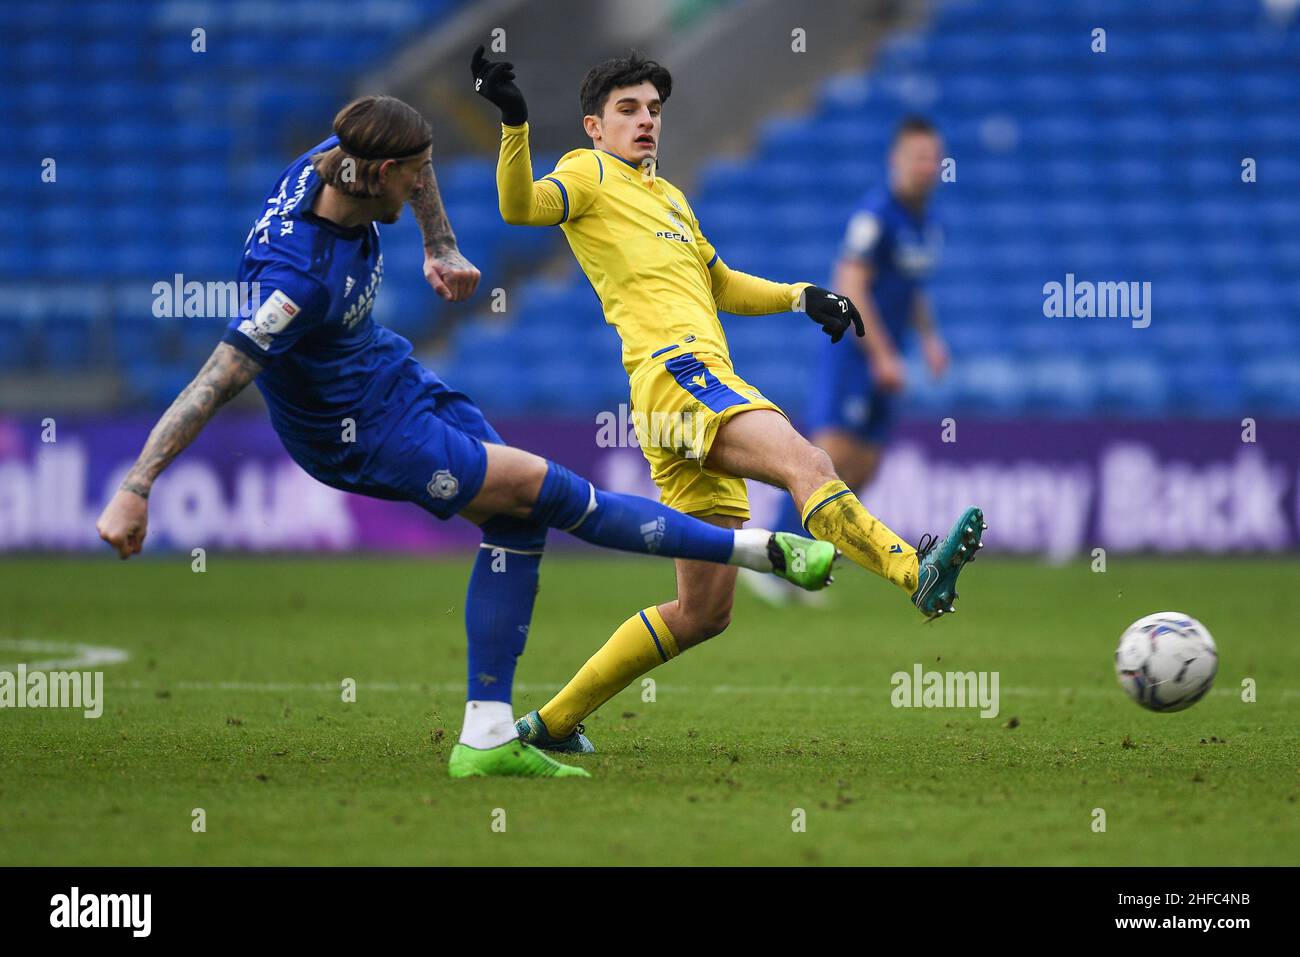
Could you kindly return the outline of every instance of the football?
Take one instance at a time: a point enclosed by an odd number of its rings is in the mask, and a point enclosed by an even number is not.
[[[1138,704],[1153,711],[1170,712],[1186,709],[1203,697],[1213,684],[1217,669],[1217,647],[1209,631],[1196,619],[1178,612],[1158,612],[1138,620],[1128,627],[1122,635],[1115,656],[1116,673],[1122,687]]]

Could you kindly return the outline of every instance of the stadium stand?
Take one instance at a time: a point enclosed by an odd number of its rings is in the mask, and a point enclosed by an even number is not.
[[[731,266],[777,279],[826,282],[851,204],[884,176],[883,159],[893,126],[905,113],[922,112],[940,124],[957,173],[936,197],[947,243],[931,292],[956,363],[948,381],[911,390],[910,413],[961,410],[985,415],[1215,416],[1247,403],[1262,414],[1300,413],[1300,104],[1290,66],[1300,54],[1300,29],[1268,23],[1257,0],[1107,0],[1084,15],[1033,0],[939,4],[926,29],[892,37],[867,71],[829,78],[809,112],[771,118],[749,155],[709,164],[690,194],[704,229]],[[346,82],[464,0],[391,0],[366,6],[360,20],[347,0],[301,0],[269,7],[253,0],[178,0],[144,8],[116,0],[0,5],[0,28],[19,41],[0,65],[0,130],[26,154],[1,172],[7,208],[30,227],[0,236],[0,370],[122,368],[129,401],[154,404],[168,400],[212,347],[219,324],[156,321],[141,290],[160,278],[231,279],[241,243],[291,149],[309,145],[350,91]],[[513,287],[508,319],[457,327],[438,370],[494,413],[588,414],[627,399],[617,343],[585,278],[575,268]],[[439,178],[463,250],[483,270],[485,291],[500,283],[508,264],[534,261],[563,248],[556,231],[505,227],[497,213],[492,157],[441,163]],[[797,415],[805,404],[803,388],[789,370],[811,364],[816,330],[776,317],[725,317],[737,369]],[[385,232],[385,279],[375,318],[417,341],[432,335],[445,313],[420,276],[418,229],[408,216]],[[1048,319],[1043,314],[1043,285],[1071,274],[1088,280],[1151,282],[1153,323],[1141,330],[1120,319]],[[54,184],[40,181],[41,161],[63,155]],[[192,51],[192,25],[204,24],[206,53]],[[1254,159],[1259,181],[1242,182],[1242,161]],[[315,23],[309,39],[293,30],[299,14]],[[1090,49],[1096,27],[1106,29],[1106,53]],[[96,137],[93,163],[82,146],[87,135]],[[101,80],[122,67],[120,83]]]
[[[388,55],[413,31],[436,23],[464,0],[388,0],[359,7],[344,0],[297,0],[271,5],[251,1],[179,0],[148,5],[110,0],[61,0],[52,3],[0,5],[0,30],[16,40],[14,54],[0,59],[0,130],[8,143],[22,145],[2,167],[7,211],[29,227],[0,236],[0,369],[59,372],[121,368],[127,402],[165,404],[188,379],[219,338],[221,322],[154,319],[148,292],[158,280],[232,280],[245,236],[291,155],[323,137],[356,72]],[[463,249],[489,274],[505,255],[528,248],[528,239],[511,233],[496,214],[491,169],[478,160],[441,169]],[[418,340],[436,329],[443,305],[421,278],[419,230],[409,215],[386,233],[384,294],[377,299],[378,319]],[[53,182],[41,178],[47,157],[55,162]],[[309,36],[296,25],[310,23]]]
[[[1269,27],[1254,0],[1161,0],[1139,5],[1113,1],[1083,17],[1033,0],[942,4],[928,29],[891,39],[870,71],[828,79],[812,112],[772,118],[750,156],[712,163],[691,195],[703,228],[731,266],[776,279],[827,282],[850,207],[859,196],[884,176],[883,159],[894,124],[908,112],[930,114],[943,129],[958,178],[940,188],[936,206],[945,225],[945,254],[931,288],[935,307],[956,358],[951,380],[912,390],[908,406],[914,415],[956,409],[989,415],[1114,416],[1215,415],[1247,406],[1277,415],[1300,412],[1300,245],[1289,233],[1300,215],[1300,100],[1286,71],[1300,52],[1300,31]],[[461,330],[448,371],[491,408],[508,411],[521,401],[583,415],[625,390],[618,364],[595,361],[616,351],[612,329],[594,340],[599,304],[576,266],[569,279],[522,290],[512,334],[479,326]],[[725,317],[736,368],[791,411],[801,412],[806,397],[790,368],[810,367],[817,339],[812,330],[777,317]],[[1139,330],[1123,319],[1048,319],[1043,314],[1043,284],[1069,274],[1096,281],[1150,281],[1153,323]],[[568,360],[583,368],[554,392],[542,383],[561,374],[527,360],[557,338],[575,346]],[[498,381],[491,371],[515,357],[536,381],[513,384],[509,395],[473,388]],[[1107,53],[1092,53],[1092,31],[1099,24],[1107,30]],[[1256,160],[1258,182],[1242,182],[1242,159]],[[926,380],[918,365],[911,381]]]

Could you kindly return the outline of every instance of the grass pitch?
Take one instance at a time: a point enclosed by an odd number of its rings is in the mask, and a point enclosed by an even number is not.
[[[1079,563],[1056,569],[987,555],[965,572],[957,617],[924,626],[902,596],[860,570],[843,569],[825,610],[767,609],[741,590],[730,631],[659,670],[653,702],[636,683],[585,723],[600,753],[579,758],[594,780],[448,780],[445,765],[463,714],[465,652],[461,614],[469,560],[274,560],[215,555],[198,575],[185,556],[138,561],[13,558],[0,561],[0,669],[61,655],[15,647],[16,640],[89,644],[124,649],[129,660],[104,667],[106,708],[95,721],[66,710],[0,710],[0,864],[876,864],[1293,865],[1300,856],[1300,642],[1300,563],[1285,561],[1112,559],[1106,574]],[[527,652],[520,662],[516,712],[539,706],[629,614],[673,594],[670,562],[588,556],[548,558]],[[1172,608],[1200,617],[1218,640],[1221,664],[1214,692],[1187,712],[1145,713],[1123,695],[1113,676],[1112,655],[1122,628],[1144,614]],[[985,720],[975,710],[894,708],[890,675],[919,663],[927,670],[999,672],[1000,714]],[[1242,702],[1242,679],[1257,682],[1257,701]],[[341,700],[346,678],[357,682],[356,703]],[[207,830],[192,829],[201,807]]]

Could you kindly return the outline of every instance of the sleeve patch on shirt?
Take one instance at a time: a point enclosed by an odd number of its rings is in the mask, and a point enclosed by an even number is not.
[[[267,301],[263,303],[252,318],[243,320],[237,329],[265,351],[269,351],[273,335],[282,332],[300,312],[300,307],[280,290],[276,290]]]
[[[852,217],[847,228],[845,240],[845,249],[859,256],[864,256],[871,252],[880,237],[881,231],[881,224],[878,217],[868,212],[859,212]]]

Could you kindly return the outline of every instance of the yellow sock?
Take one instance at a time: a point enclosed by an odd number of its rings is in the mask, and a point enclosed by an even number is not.
[[[567,737],[582,719],[589,715],[642,674],[678,655],[677,643],[654,605],[639,612],[624,622],[554,698],[538,711],[549,733],[556,738]]]
[[[806,500],[802,517],[804,526],[815,538],[833,543],[850,559],[904,589],[910,597],[917,587],[919,566],[915,550],[870,513],[843,481],[835,480],[820,487]]]

